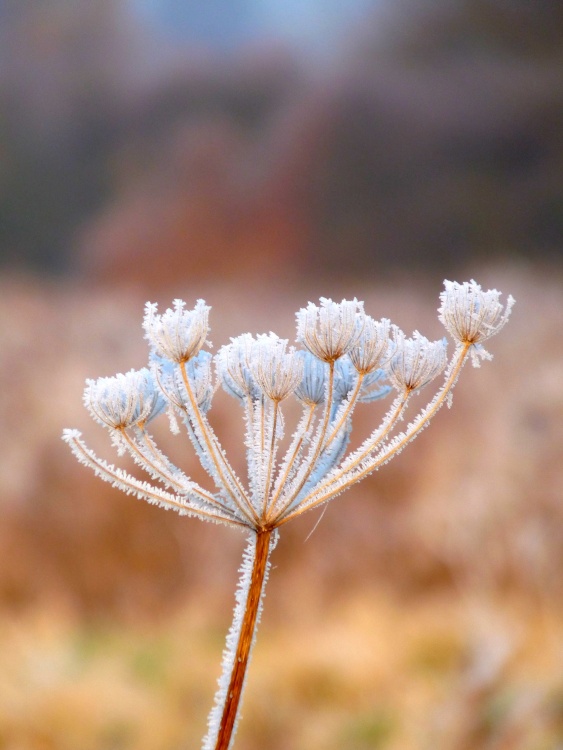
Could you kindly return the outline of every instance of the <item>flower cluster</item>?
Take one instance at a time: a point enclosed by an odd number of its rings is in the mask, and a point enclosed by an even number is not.
[[[249,532],[249,545],[245,553],[235,615],[223,659],[223,671],[203,750],[226,750],[232,746],[244,676],[259,616],[270,552],[281,526],[304,512],[324,504],[393,458],[424,428],[444,403],[451,404],[452,390],[469,355],[475,366],[490,356],[481,345],[505,325],[514,301],[510,296],[504,308],[496,290],[484,291],[473,281],[462,284],[446,281],[438,316],[457,345],[448,361],[446,339],[430,341],[417,331],[409,338],[387,319],[373,320],[358,300],[336,302],[322,297],[319,306],[311,303],[297,313],[297,342],[305,347],[299,350],[274,334],[237,336],[213,357],[207,349],[209,307],[200,299],[191,311],[179,299],[161,315],[155,304],[147,304],[143,327],[150,349],[148,368],[87,382],[83,401],[95,420],[108,430],[120,455],[127,450],[152,481],[143,481],[97,457],[76,430],[65,430],[63,435],[76,457],[104,480],[137,497],[201,519],[237,527]],[[240,404],[244,414],[248,475],[246,483],[236,475],[207,416],[219,385]],[[197,456],[215,486],[203,489],[164,455],[146,427],[165,410],[175,433],[183,423]],[[379,400],[394,392],[394,398],[378,426],[356,449],[348,450],[356,405]],[[405,414],[413,396],[443,374],[442,382],[426,406],[401,430]],[[285,440],[284,401],[294,395],[302,410],[293,435]]]
[[[215,358],[202,348],[207,340],[209,307],[200,299],[191,311],[180,300],[160,315],[155,304],[147,304],[143,327],[150,347],[149,368],[87,382],[83,401],[96,421],[108,429],[120,451],[127,450],[160,486],[147,485],[93,455],[75,430],[65,431],[64,437],[80,460],[93,468],[102,478],[147,500],[210,520],[256,529],[275,528],[293,517],[328,500],[387,461],[425,425],[449,395],[468,353],[472,353],[475,366],[487,354],[481,344],[505,326],[514,300],[510,296],[504,309],[496,290],[484,291],[474,281],[460,284],[446,280],[439,310],[439,318],[458,345],[448,366],[446,339],[431,342],[417,331],[410,338],[386,319],[377,321],[365,313],[363,303],[357,300],[337,302],[322,297],[319,306],[311,303],[297,313],[297,341],[306,348],[300,351],[275,335],[241,335],[220,349]],[[248,489],[235,474],[207,417],[218,383],[242,404],[245,416],[248,459]],[[204,489],[188,478],[161,453],[147,431],[149,422],[167,409],[173,426],[183,422],[199,459],[215,484],[214,491]],[[358,403],[379,400],[395,389],[396,398],[381,424],[358,449],[346,457],[354,409]],[[445,383],[405,432],[393,435],[403,416],[410,397],[446,371]],[[292,394],[302,403],[303,413],[283,458],[278,457],[285,426],[280,404]]]

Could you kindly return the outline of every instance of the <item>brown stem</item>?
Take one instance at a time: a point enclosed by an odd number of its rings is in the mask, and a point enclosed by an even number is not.
[[[239,705],[258,615],[270,549],[271,530],[257,531],[255,550],[255,554],[248,593],[231,675],[216,742],[215,750],[228,750],[235,725]]]

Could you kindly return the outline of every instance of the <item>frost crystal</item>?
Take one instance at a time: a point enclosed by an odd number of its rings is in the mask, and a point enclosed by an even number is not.
[[[216,368],[224,389],[233,396],[243,401],[248,397],[254,399],[259,397],[259,390],[251,371],[251,366],[255,344],[253,337],[249,334],[245,334],[232,339],[230,344],[221,347],[216,358]]]

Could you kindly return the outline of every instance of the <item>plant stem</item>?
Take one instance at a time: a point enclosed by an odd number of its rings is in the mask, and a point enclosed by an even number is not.
[[[270,551],[272,530],[256,531],[255,550],[249,586],[229,683],[226,693],[225,701],[215,746],[215,750],[227,750],[231,745],[231,739],[236,725],[236,721],[252,645],[258,619]]]

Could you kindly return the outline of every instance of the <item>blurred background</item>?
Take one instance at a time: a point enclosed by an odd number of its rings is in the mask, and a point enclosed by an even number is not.
[[[511,324],[489,346],[496,359],[462,374],[451,411],[443,410],[428,431],[394,462],[330,506],[310,538],[319,515],[309,514],[283,529],[272,572],[236,745],[241,750],[561,750],[563,746],[563,374],[561,240],[563,233],[563,4],[549,0],[299,0],[0,0],[0,750],[177,750],[199,746],[215,687],[244,537],[148,506],[109,488],[76,463],[59,438],[63,427],[79,427],[99,453],[115,461],[104,432],[90,421],[81,403],[84,380],[144,366],[147,354],[141,328],[143,302],[207,299],[215,349],[237,333],[270,331],[294,339],[294,311],[319,296],[365,298],[367,312],[436,339],[444,334],[435,315],[443,278],[471,279],[517,297]],[[210,419],[242,474],[242,416],[224,393],[217,393]],[[154,428],[159,441],[190,475],[200,476],[188,439],[168,435],[166,421]],[[381,415],[376,404],[359,411],[353,439],[358,444]]]

